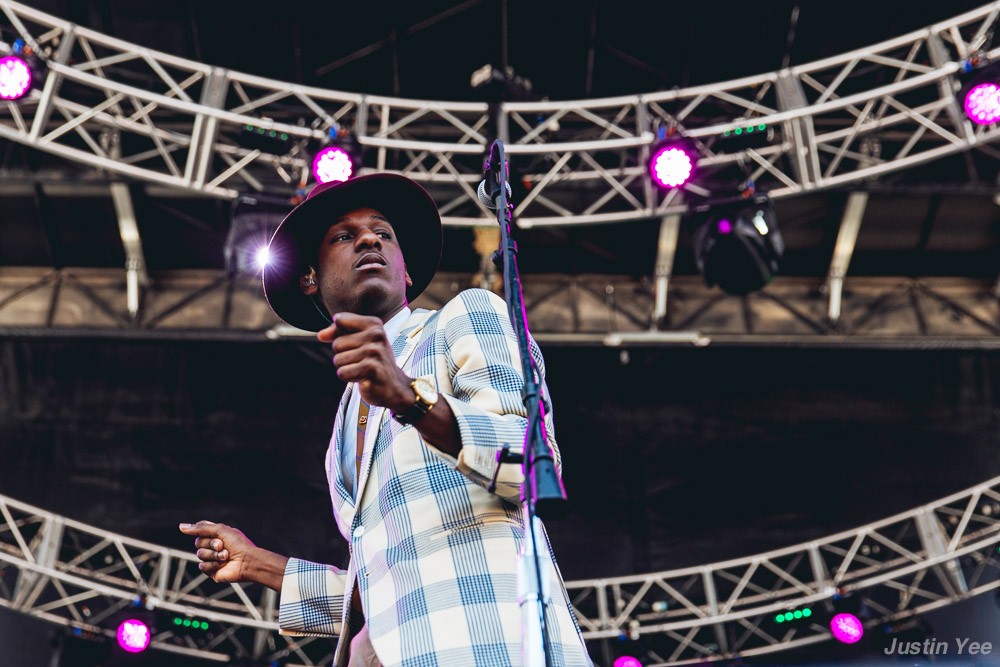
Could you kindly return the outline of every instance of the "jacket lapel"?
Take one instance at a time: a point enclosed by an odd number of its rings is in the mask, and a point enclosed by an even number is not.
[[[335,466],[331,472],[336,481],[335,489],[342,502],[353,504],[353,500],[344,485],[340,471],[342,451],[344,444],[343,425],[347,408],[350,402],[355,385],[351,383],[347,385],[340,402],[335,420],[333,430],[335,441],[334,458],[329,465]]]

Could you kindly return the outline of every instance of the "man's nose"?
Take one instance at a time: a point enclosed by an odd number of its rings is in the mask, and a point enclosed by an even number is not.
[[[363,230],[356,238],[356,246],[359,248],[373,248],[377,249],[381,248],[381,237],[372,230]]]

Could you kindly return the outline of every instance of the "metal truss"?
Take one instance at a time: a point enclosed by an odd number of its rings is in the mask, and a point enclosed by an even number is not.
[[[147,608],[166,613],[196,617],[210,623],[210,631],[191,635],[182,634],[162,615],[151,648],[226,662],[236,659],[253,659],[268,664],[279,659],[284,664],[318,665],[331,664],[333,644],[329,638],[278,636],[276,595],[266,588],[216,584],[199,571],[194,555],[112,534],[13,500],[0,495],[0,605],[55,623],[100,636],[115,637],[115,628],[107,627],[118,612],[129,610],[138,601]]]
[[[828,622],[836,598],[853,601],[869,630],[1000,587],[1000,556],[996,547],[1000,540],[1000,477],[909,512],[820,540],[741,559],[661,573],[569,583],[567,589],[588,640],[629,637],[645,652],[643,665],[682,665],[764,654],[831,640]],[[806,606],[824,610],[798,623],[775,623],[776,615]]]
[[[999,587],[1000,477],[914,510],[820,540],[736,560],[667,572],[566,583],[574,609],[595,654],[602,640],[628,637],[646,652],[644,664],[680,665],[762,654],[828,641],[831,637],[820,610],[810,622],[780,625],[773,621],[777,614],[804,606],[832,610],[835,597],[855,600],[868,628],[907,618]],[[108,620],[138,601],[150,609],[210,620],[211,632],[183,636],[162,620],[151,644],[153,648],[223,661],[246,658],[306,665],[328,664],[332,656],[330,639],[277,636],[275,593],[255,587],[214,584],[198,570],[193,554],[133,540],[0,496],[0,605],[52,622],[99,635],[113,635]]]
[[[506,140],[515,176],[529,188],[515,210],[522,226],[603,223],[661,216],[685,209],[685,198],[731,196],[748,181],[776,198],[872,179],[1000,139],[1000,127],[972,127],[954,99],[961,62],[975,53],[990,59],[1000,56],[1000,49],[979,53],[1000,11],[1000,2],[870,47],[782,71],[710,85],[632,96],[577,101],[503,103],[493,118],[486,104],[414,100],[337,92],[266,79],[160,53],[83,28],[11,0],[0,0],[0,16],[25,42],[48,59],[45,86],[25,100],[0,106],[0,136],[125,177],[231,198],[245,190],[292,190],[306,182],[312,151],[336,127],[352,128],[367,151],[366,167],[398,171],[426,184],[441,206],[447,225],[489,224],[474,195],[485,147],[494,132]],[[698,183],[666,193],[652,187],[644,172],[649,149],[660,130],[685,136],[698,148]],[[262,126],[288,142],[251,147],[242,137],[246,125]]]
[[[929,348],[952,347],[989,348],[1000,346],[1000,300],[990,282],[951,278],[851,278],[840,282],[837,320],[828,317],[828,286],[820,278],[778,278],[763,291],[738,298],[707,287],[696,277],[674,277],[670,299],[660,316],[655,283],[626,276],[585,276],[533,275],[524,285],[525,301],[534,336],[544,345],[580,345],[622,347],[650,345],[779,345]],[[172,339],[313,340],[312,335],[282,324],[268,308],[255,279],[212,271],[184,271],[152,274],[150,285],[141,292],[133,318],[128,270],[20,268],[0,270],[0,336],[121,336]],[[471,274],[439,274],[414,306],[436,308],[475,282]]]

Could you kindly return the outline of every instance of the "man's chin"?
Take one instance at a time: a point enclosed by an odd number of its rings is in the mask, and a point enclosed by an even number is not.
[[[394,294],[387,286],[376,281],[367,281],[363,284],[355,287],[352,295],[335,303],[326,303],[328,311],[332,313],[341,312],[351,312],[363,315],[381,315],[399,306],[395,301],[405,304],[405,293],[401,295]]]

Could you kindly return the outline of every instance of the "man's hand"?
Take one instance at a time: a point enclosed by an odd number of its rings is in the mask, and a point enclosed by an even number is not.
[[[394,412],[399,412],[411,406],[416,400],[416,396],[410,384],[411,379],[397,366],[391,345],[386,336],[382,320],[376,317],[364,316],[351,313],[337,313],[332,325],[318,332],[317,337],[322,342],[330,343],[334,354],[333,361],[339,378],[344,381],[358,383],[362,397],[368,404],[384,407]]]
[[[252,557],[252,551],[257,548],[241,531],[223,524],[219,524],[207,521],[200,521],[195,524],[180,524],[179,528],[182,533],[195,536],[196,555],[201,561],[198,565],[199,569],[215,581],[221,583],[231,583],[252,581],[249,575],[248,562]]]
[[[185,534],[195,536],[196,555],[200,560],[199,569],[218,583],[257,582],[280,593],[288,558],[255,546],[240,530],[226,525],[205,521],[194,524],[179,523],[179,530]]]

